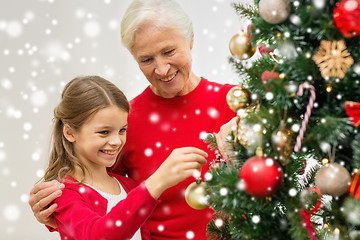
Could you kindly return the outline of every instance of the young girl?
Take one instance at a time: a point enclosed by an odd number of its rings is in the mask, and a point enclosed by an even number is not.
[[[192,176],[194,170],[199,168],[206,163],[207,153],[197,148],[189,147],[174,149],[169,156],[147,180],[138,185],[132,180],[123,176],[108,173],[107,168],[113,166],[126,141],[127,118],[129,111],[129,104],[123,93],[112,83],[98,76],[87,76],[73,79],[65,86],[60,104],[54,109],[54,124],[52,138],[52,148],[49,164],[44,176],[44,181],[50,181],[56,179],[62,181],[65,185],[62,195],[55,201],[58,207],[54,214],[56,225],[62,239],[97,239],[150,239],[150,234],[145,223],[159,202],[159,198],[162,192],[188,177]]]

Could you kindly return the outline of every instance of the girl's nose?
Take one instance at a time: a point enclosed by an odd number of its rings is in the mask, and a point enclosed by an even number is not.
[[[122,137],[120,135],[116,134],[114,134],[109,141],[109,144],[115,146],[120,146],[122,143]]]

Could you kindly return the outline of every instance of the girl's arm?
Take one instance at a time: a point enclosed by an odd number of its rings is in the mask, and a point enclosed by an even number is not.
[[[88,240],[108,239],[106,240],[117,239],[124,239],[131,238],[134,234],[145,222],[152,213],[154,209],[160,201],[155,199],[151,196],[143,183],[129,192],[126,199],[119,202],[110,212],[106,214],[107,201],[101,197],[96,191],[86,186],[66,183],[67,187],[63,191],[63,195],[56,200],[59,207],[54,214],[56,224],[59,232],[62,238],[66,236],[79,240],[85,239]]]
[[[57,226],[62,238],[64,238],[65,234],[78,240],[87,239],[123,239],[130,238],[145,222],[152,213],[154,209],[159,202],[157,199],[166,189],[177,184],[187,178],[193,176],[194,170],[200,169],[202,164],[206,164],[207,153],[197,148],[191,147],[174,149],[167,159],[161,165],[147,180],[129,192],[127,198],[119,202],[109,213],[105,215],[107,203],[97,192],[89,187],[66,183],[67,188],[64,189],[61,197],[56,200],[58,207],[54,215]]]
[[[174,149],[167,159],[163,162],[160,166],[145,182],[146,187],[150,193],[154,198],[158,198],[166,189],[173,186],[189,177],[194,176],[194,171],[197,169],[201,169],[202,164],[206,164],[206,159],[209,155],[204,151],[194,147],[184,147],[180,148]]]

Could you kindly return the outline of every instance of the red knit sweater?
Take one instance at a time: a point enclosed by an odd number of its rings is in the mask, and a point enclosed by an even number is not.
[[[208,133],[215,133],[219,131],[220,127],[234,117],[235,113],[229,108],[226,102],[226,94],[232,85],[222,85],[202,78],[198,86],[191,92],[184,96],[167,99],[155,95],[149,87],[131,101],[131,110],[128,121],[129,125],[127,139],[123,153],[124,157],[115,171],[123,174],[126,173],[139,184],[147,179],[171,153],[173,149],[183,147],[196,147],[209,152],[208,163],[216,158],[214,152],[209,149],[202,139]],[[212,217],[213,211],[209,208],[202,210],[195,210],[188,206],[184,197],[184,192],[188,185],[196,180],[192,176],[177,185],[166,190],[161,196],[161,202],[156,208],[147,223],[154,240],[185,239],[206,239],[206,227]],[[202,167],[202,176],[208,169],[208,165]]]
[[[134,181],[126,177],[114,174],[128,194],[126,198],[113,207],[110,212],[106,214],[107,206],[107,200],[100,195],[96,190],[84,184],[80,185],[64,181],[65,187],[62,195],[54,201],[59,205],[54,214],[56,225],[62,239],[70,240],[74,239],[79,240],[98,240],[102,239],[107,240],[130,239],[139,228],[141,228],[141,235],[143,240],[150,240],[150,232],[145,223],[147,219],[152,213],[155,207],[160,201],[153,198],[146,188],[144,182],[137,187]],[[72,182],[77,182],[74,178],[68,177]]]

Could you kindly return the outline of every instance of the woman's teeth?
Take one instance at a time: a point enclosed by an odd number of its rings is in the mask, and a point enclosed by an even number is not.
[[[167,82],[171,80],[176,76],[177,72],[176,72],[170,76],[166,78],[160,79],[162,81]]]

